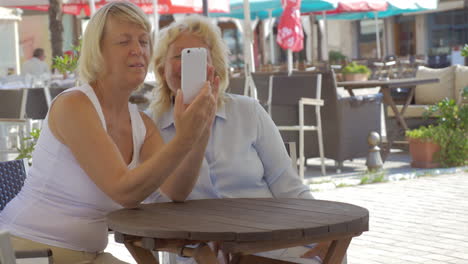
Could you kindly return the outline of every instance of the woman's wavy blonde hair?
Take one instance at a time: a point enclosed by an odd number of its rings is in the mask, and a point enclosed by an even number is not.
[[[220,81],[219,86],[218,105],[222,104],[224,100],[224,94],[229,82],[228,67],[228,59],[229,51],[227,46],[224,42],[222,38],[220,29],[207,18],[199,15],[190,15],[179,21],[174,22],[167,27],[161,30],[157,42],[154,57],[154,70],[156,78],[157,86],[155,90],[155,99],[151,105],[151,108],[156,119],[160,117],[162,113],[166,112],[171,106],[173,94],[166,82],[164,74],[164,65],[167,58],[167,52],[170,45],[183,33],[189,33],[199,37],[208,45],[212,60],[212,63],[215,70],[215,75],[219,77]]]
[[[101,73],[105,70],[104,66],[105,66],[101,50],[101,42],[105,33],[104,28],[109,16],[127,22],[133,23],[142,28],[151,35],[151,25],[144,12],[139,7],[132,3],[127,1],[117,1],[115,2],[111,2],[98,9],[96,13],[91,18],[86,28],[82,41],[81,53],[78,62],[78,74],[82,82],[89,83],[96,81]],[[153,48],[153,41],[150,37],[150,56],[152,56]]]

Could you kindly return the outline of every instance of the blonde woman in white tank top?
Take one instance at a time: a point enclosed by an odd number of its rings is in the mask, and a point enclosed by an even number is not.
[[[0,214],[0,229],[7,229],[14,235],[13,244],[16,249],[52,248],[54,264],[87,263],[124,263],[102,252],[107,245],[107,228],[104,217],[108,212],[124,207],[135,207],[158,188],[174,201],[181,201],[185,199],[196,182],[216,109],[216,100],[219,81],[207,82],[201,92],[189,106],[182,105],[183,95],[179,92],[175,99],[174,118],[178,132],[172,141],[164,144],[160,134],[151,120],[128,103],[130,95],[144,81],[152,54],[151,26],[143,12],[133,4],[126,2],[112,2],[98,10],[91,19],[82,40],[82,49],[79,61],[79,75],[85,85],[74,88],[58,96],[53,103],[47,116],[33,156],[33,163],[23,188]]]

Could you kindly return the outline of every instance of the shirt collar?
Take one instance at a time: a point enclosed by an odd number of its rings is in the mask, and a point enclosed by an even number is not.
[[[172,105],[168,112],[167,111],[162,114],[159,120],[160,125],[160,129],[165,129],[169,127],[174,124],[174,108]],[[227,119],[226,110],[226,103],[223,103],[221,107],[218,107],[216,114],[216,117],[223,118],[221,119],[225,120]]]

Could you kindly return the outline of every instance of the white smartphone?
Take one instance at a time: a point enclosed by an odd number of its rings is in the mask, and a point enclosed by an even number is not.
[[[182,79],[181,79],[183,95],[185,104],[191,103],[203,86],[206,80],[207,72],[207,50],[204,48],[187,48],[182,50]]]

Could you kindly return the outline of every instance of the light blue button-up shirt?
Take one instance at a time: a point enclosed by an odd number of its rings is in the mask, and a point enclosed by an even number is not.
[[[313,198],[308,187],[304,185],[293,168],[291,160],[286,150],[278,129],[267,113],[255,99],[238,95],[226,94],[226,101],[217,111],[210,138],[207,147],[196,185],[187,199],[228,198],[255,198],[264,197],[287,198]],[[175,129],[173,115],[173,107],[171,110],[163,114],[157,122],[158,127],[165,142],[171,140],[175,135]],[[170,201],[166,196],[158,191],[148,198],[147,202],[157,202]]]

